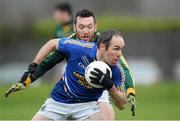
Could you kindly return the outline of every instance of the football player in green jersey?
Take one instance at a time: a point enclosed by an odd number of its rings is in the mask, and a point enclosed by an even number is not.
[[[62,3],[58,5],[57,5],[54,10],[54,18],[57,24],[55,31],[53,37],[54,35],[54,38],[66,37],[72,34],[73,32],[74,34],[73,27],[73,18],[70,4],[68,3]]]

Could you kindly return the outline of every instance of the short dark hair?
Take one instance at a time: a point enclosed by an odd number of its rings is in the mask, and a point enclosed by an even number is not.
[[[59,5],[55,6],[55,10],[59,10],[68,12],[71,16],[72,12],[71,7],[69,3],[60,3],[62,4],[57,4]]]
[[[94,23],[96,23],[95,17],[92,11],[84,9],[83,9],[79,11],[78,11],[75,16],[74,24],[76,24],[77,20],[77,17],[91,17],[92,16],[94,20]]]
[[[100,33],[100,34],[97,41],[98,43],[97,42],[98,46],[98,49],[100,47],[100,43],[104,43],[106,47],[107,50],[108,48],[110,43],[110,39],[111,40],[113,36],[121,36],[122,37],[121,33],[119,31],[111,29],[107,30],[106,30]]]

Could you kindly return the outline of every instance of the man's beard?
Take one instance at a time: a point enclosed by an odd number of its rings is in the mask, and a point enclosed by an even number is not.
[[[90,33],[90,32],[86,34],[82,33],[78,33],[77,31],[77,34],[76,34],[78,38],[83,40],[86,41],[92,41],[93,37],[94,37],[94,33]]]

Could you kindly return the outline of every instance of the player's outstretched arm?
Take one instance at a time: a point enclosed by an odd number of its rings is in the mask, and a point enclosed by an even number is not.
[[[119,58],[119,63],[122,67],[124,71],[125,75],[126,79],[125,77],[126,81],[125,79],[125,84],[127,92],[126,92],[128,96],[131,92],[134,96],[135,95],[135,91],[134,80],[130,70],[129,71],[129,67],[126,60],[125,59],[123,55]]]
[[[53,39],[49,41],[43,46],[42,47],[39,51],[34,60],[33,59],[33,63],[40,64],[45,58],[46,57],[47,57],[49,53],[56,49],[57,43],[58,43],[58,39]]]
[[[13,92],[15,92],[23,89],[27,86],[31,84],[31,83],[37,79],[37,73],[36,75],[38,64],[42,62],[47,55],[56,48],[57,42],[58,40],[57,39],[53,39],[53,40],[48,41],[40,50],[33,61],[33,63],[29,65],[27,70],[24,73],[19,82],[15,84],[8,89],[9,90],[5,92],[5,97],[7,97]]]
[[[27,69],[22,76],[19,82],[18,82],[10,87],[5,93],[5,97],[7,98],[11,93],[22,90],[23,89],[27,86],[31,84],[32,82],[36,80],[36,74],[37,66],[39,66],[35,63],[33,63],[29,65]]]
[[[59,50],[54,50],[53,52],[48,55],[45,59],[45,60],[42,61],[38,66],[38,68],[36,74],[36,78],[38,78],[42,76],[43,76],[43,74],[52,68],[57,64],[63,61],[65,57],[64,53],[57,51]]]
[[[126,93],[125,92],[121,92],[114,86],[109,90],[108,90],[113,102],[119,109],[123,110],[125,108],[126,100]]]
[[[120,63],[122,67],[126,78],[125,79],[125,83],[127,98],[128,101],[131,105],[132,116],[135,116],[136,105],[135,92],[134,80],[132,75],[130,71],[127,63],[124,57],[122,55],[119,60],[119,64]]]
[[[47,56],[38,66],[37,72],[36,73],[36,77],[38,78],[42,76],[43,76],[43,74],[52,68],[57,64],[61,62],[65,59],[65,55],[64,53],[57,50],[55,50]],[[74,33],[67,38],[77,39],[76,38],[76,34]]]

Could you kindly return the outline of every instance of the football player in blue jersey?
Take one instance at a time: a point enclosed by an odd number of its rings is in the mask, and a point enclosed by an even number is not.
[[[78,40],[81,39],[86,41],[90,41],[97,42],[97,40],[99,36],[99,32],[96,32],[96,20],[94,15],[91,11],[83,9],[83,10],[78,11],[75,17],[74,27],[75,33],[70,36],[69,38]],[[24,79],[28,81],[24,81],[28,84],[26,86],[30,84],[34,81],[36,80],[49,70],[54,66],[62,61],[65,57],[63,53],[56,50],[46,57],[44,61],[37,66],[33,64],[28,67],[27,72],[23,75],[22,79],[20,80]],[[121,64],[122,68],[121,70],[123,75],[125,76],[125,80],[126,92],[128,98],[128,102],[130,102],[132,107],[130,108],[132,109],[134,115],[135,106],[136,108],[135,101],[135,90],[133,82],[133,78],[129,69],[127,63],[122,55],[119,59],[119,64]],[[98,104],[100,108],[102,113],[104,113],[104,115],[108,115],[108,119],[110,120],[114,120],[115,118],[115,113],[114,113],[112,105],[109,102],[109,95],[106,89],[98,100]],[[22,83],[18,83],[14,85],[7,91],[6,96],[8,96],[11,92],[15,92],[16,90],[20,90],[26,87],[21,84]],[[34,71],[34,68],[38,67],[37,71]],[[29,75],[28,78],[24,78],[27,76],[24,76],[25,75]]]
[[[124,41],[122,35],[118,31],[114,30],[108,30],[101,33],[96,44],[83,41],[79,41],[72,39],[65,38],[55,39],[48,41],[40,50],[30,66],[32,72],[36,70],[38,66],[50,52],[56,49],[60,52],[64,54],[67,60],[67,66],[64,74],[62,77],[57,83],[51,93],[50,98],[47,99],[42,107],[36,114],[33,118],[33,120],[64,120],[68,119],[77,120],[83,120],[87,119],[92,120],[108,120],[107,116],[104,115],[100,110],[97,104],[97,100],[101,95],[104,90],[108,91],[114,103],[119,109],[123,109],[125,107],[126,99],[126,93],[119,90],[120,85],[121,86],[123,78],[118,60],[120,58],[122,49],[124,46]],[[102,88],[95,88],[88,84],[85,79],[84,74],[85,68],[83,68],[88,66],[86,65],[96,60],[106,62],[111,67],[112,73],[112,77],[111,79],[108,73],[104,73],[100,70],[98,68],[91,72],[94,76],[93,83],[97,83],[104,87]],[[23,78],[21,83],[24,85],[28,85],[29,81],[23,79],[29,77],[25,73]],[[80,62],[83,66],[79,66]]]

